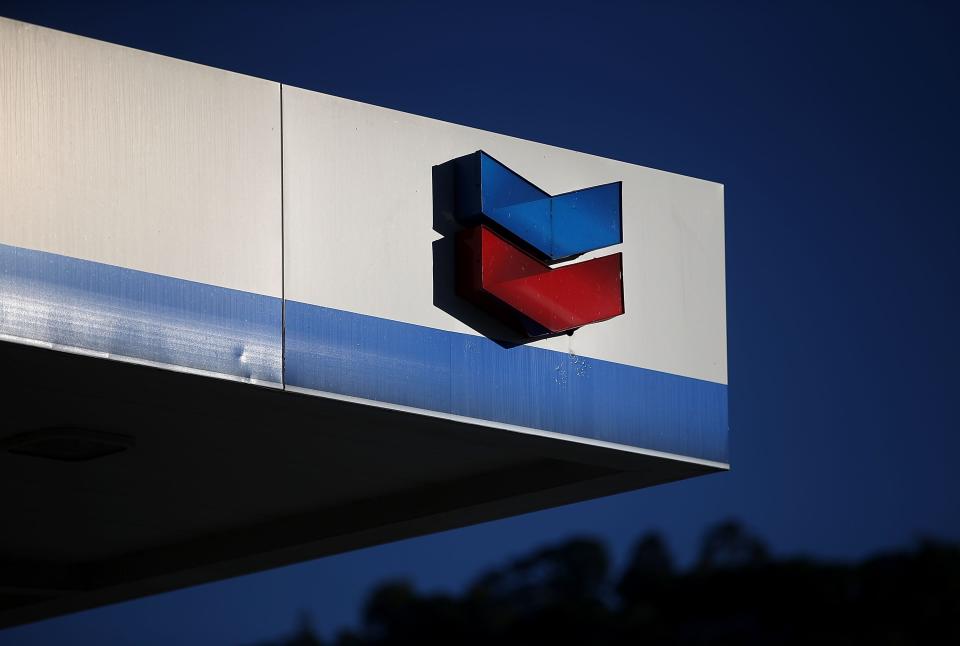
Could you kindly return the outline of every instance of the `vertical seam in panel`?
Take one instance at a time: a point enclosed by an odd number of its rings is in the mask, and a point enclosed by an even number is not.
[[[280,197],[281,215],[280,223],[281,235],[281,361],[281,388],[286,389],[286,310],[285,287],[285,208],[284,199],[285,190],[284,163],[283,102],[283,85],[279,84],[279,111],[280,159],[281,193]]]

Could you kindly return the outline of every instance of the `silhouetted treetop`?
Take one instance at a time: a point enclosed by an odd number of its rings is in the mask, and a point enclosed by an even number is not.
[[[505,568],[493,571],[479,579],[470,590],[472,595],[515,604],[531,609],[558,603],[574,603],[597,597],[607,578],[609,566],[607,551],[597,540],[577,538],[555,546],[546,547],[526,557],[516,560]]]
[[[737,521],[729,520],[720,523],[707,530],[702,540],[698,568],[706,570],[724,568],[740,568],[758,565],[766,561],[768,557],[767,548],[760,539],[748,533]]]
[[[667,545],[658,533],[652,532],[643,536],[635,543],[628,563],[621,578],[616,587],[616,591],[625,602],[632,602],[659,591],[660,586],[674,575],[673,560]]]
[[[822,563],[805,559],[771,559],[763,543],[735,522],[727,520],[705,531],[699,561],[691,571],[676,571],[664,540],[657,534],[647,534],[636,542],[621,575],[613,580],[603,543],[582,537],[542,548],[480,576],[463,594],[422,594],[407,582],[388,582],[377,587],[368,598],[360,628],[343,631],[334,642],[339,646],[358,646],[404,644],[456,646],[587,645],[648,645],[873,644],[896,645],[960,643],[960,549],[956,545],[924,540],[914,550],[881,555],[858,564]],[[305,619],[297,633],[287,640],[273,642],[274,646],[315,646],[322,643]]]

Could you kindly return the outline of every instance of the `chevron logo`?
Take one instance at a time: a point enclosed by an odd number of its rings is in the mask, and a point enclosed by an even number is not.
[[[621,253],[553,268],[549,265],[622,242],[621,182],[617,182],[551,196],[483,151],[452,160],[454,171],[453,217],[463,228],[456,237],[456,293],[531,338],[559,334],[624,314]]]

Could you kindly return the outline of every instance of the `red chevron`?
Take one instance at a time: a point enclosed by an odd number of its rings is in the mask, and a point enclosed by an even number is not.
[[[483,225],[479,225],[458,233],[457,292],[486,309],[492,304],[505,305],[522,314],[553,333],[565,332],[588,324],[609,319],[624,313],[622,282],[622,255],[618,253],[553,269]]]

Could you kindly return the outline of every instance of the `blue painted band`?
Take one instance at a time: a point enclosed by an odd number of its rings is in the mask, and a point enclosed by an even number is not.
[[[281,342],[282,300],[275,298],[38,251],[0,244],[0,335],[77,350],[212,373],[263,383],[281,384]]]
[[[506,349],[483,337],[460,334],[295,302],[286,301],[286,383],[294,386],[638,447],[719,462],[727,462],[727,390],[725,385],[527,346]],[[0,245],[0,336],[268,383],[281,383],[281,299],[32,250]]]
[[[569,354],[525,346],[506,349],[483,337],[455,333],[322,307],[287,300],[286,305],[286,381],[288,385],[616,443],[719,462],[727,463],[727,389],[725,385]]]

